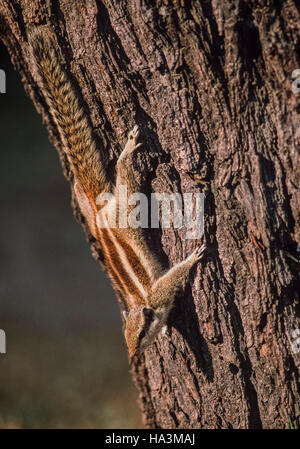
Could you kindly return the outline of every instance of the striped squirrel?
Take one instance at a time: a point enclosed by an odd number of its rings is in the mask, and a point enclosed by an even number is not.
[[[99,243],[103,252],[106,268],[115,288],[125,300],[127,310],[123,313],[125,324],[125,336],[130,358],[141,353],[156,337],[165,325],[176,295],[179,289],[184,287],[191,268],[201,259],[205,249],[204,245],[196,247],[190,256],[165,272],[147,244],[141,228],[100,227],[97,223],[97,214],[102,214],[96,199],[101,192],[115,192],[120,185],[127,185],[128,198],[133,192],[140,192],[141,188],[132,171],[132,157],[142,143],[138,143],[139,130],[137,125],[129,134],[127,143],[116,164],[116,180],[114,184],[110,181],[101,161],[101,157],[92,134],[92,129],[76,94],[65,72],[60,65],[53,42],[36,29],[29,34],[29,48],[38,76],[38,81],[42,86],[51,115],[58,129],[62,144],[74,176],[74,190],[77,202],[93,236]],[[118,214],[119,208],[117,203],[116,208]]]

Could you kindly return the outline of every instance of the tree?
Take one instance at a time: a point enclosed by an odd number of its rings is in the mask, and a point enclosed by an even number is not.
[[[298,40],[299,9],[294,0],[288,2],[239,0],[218,2],[199,1],[112,1],[78,0],[72,3],[62,0],[37,4],[28,0],[0,1],[0,32],[14,65],[21,75],[24,86],[44,120],[51,140],[60,152],[64,173],[71,183],[72,177],[42,91],[38,89],[27,46],[28,31],[35,26],[56,38],[55,45],[62,62],[84,104],[92,124],[99,149],[107,156],[107,169],[111,171],[126,139],[125,134],[137,123],[142,127],[145,152],[136,162],[136,174],[150,180],[153,191],[203,192],[205,197],[205,240],[208,247],[207,256],[195,270],[185,294],[179,297],[169,319],[169,333],[159,338],[132,367],[132,374],[140,394],[140,403],[146,426],[165,428],[286,428],[300,413],[298,372],[300,327],[297,314],[299,264],[297,260],[297,243],[299,239],[299,194],[296,186],[299,181],[299,98],[297,80],[292,80],[292,72],[300,67]],[[166,255],[170,265],[183,259],[194,247],[194,241],[183,242],[179,229],[168,229],[149,235],[153,250]],[[101,261],[101,250],[92,239],[75,203],[73,208],[91,241],[94,256]]]

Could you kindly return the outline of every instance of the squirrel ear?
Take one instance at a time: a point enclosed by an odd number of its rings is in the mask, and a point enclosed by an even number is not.
[[[123,318],[125,321],[125,323],[128,317],[129,313],[127,310],[123,310],[122,313]]]

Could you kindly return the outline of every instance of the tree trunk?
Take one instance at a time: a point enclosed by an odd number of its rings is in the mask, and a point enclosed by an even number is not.
[[[131,370],[140,395],[140,403],[146,426],[164,428],[288,428],[300,413],[298,373],[300,324],[297,320],[297,277],[299,273],[297,246],[299,239],[299,194],[296,186],[299,181],[300,113],[300,94],[292,90],[292,71],[300,67],[299,38],[299,9],[295,0],[285,2],[236,0],[232,1],[144,0],[90,0],[38,2],[27,0],[0,1],[0,33],[27,91],[44,120],[51,139],[60,152],[65,174],[72,181],[68,165],[62,152],[57,130],[49,112],[43,91],[39,89],[28,50],[27,35],[33,26],[54,37],[60,60],[84,104],[93,127],[99,150],[106,155],[108,172],[112,172],[129,130],[137,123],[141,126],[143,147],[147,154],[136,161],[136,174],[150,180],[153,191],[175,192],[203,192],[205,199],[205,241],[208,248],[206,256],[194,271],[184,295],[180,295],[170,316],[168,333],[158,337]],[[183,259],[195,246],[195,242],[182,239],[181,230],[170,229],[151,236],[150,245],[166,257],[170,266]],[[101,251],[86,229],[96,256],[101,261]],[[85,226],[75,203],[76,215]]]

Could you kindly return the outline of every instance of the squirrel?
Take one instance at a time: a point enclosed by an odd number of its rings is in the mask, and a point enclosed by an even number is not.
[[[114,287],[124,297],[127,310],[123,313],[125,325],[125,339],[127,344],[130,360],[139,355],[153,342],[161,330],[165,328],[167,319],[179,289],[184,288],[191,269],[203,257],[205,245],[199,246],[184,260],[165,272],[146,242],[142,228],[103,227],[98,225],[97,215],[103,211],[97,203],[97,198],[100,193],[110,192],[114,193],[119,185],[126,185],[128,197],[135,192],[140,192],[141,188],[132,171],[132,158],[141,145],[138,141],[139,129],[137,124],[129,134],[127,143],[116,164],[116,180],[114,185],[110,180],[102,162],[101,157],[92,134],[92,129],[72,85],[60,63],[52,41],[39,30],[33,30],[29,36],[30,50],[47,104],[60,136],[63,148],[74,176],[74,191],[77,202],[93,236],[99,243],[104,255],[105,265]]]

